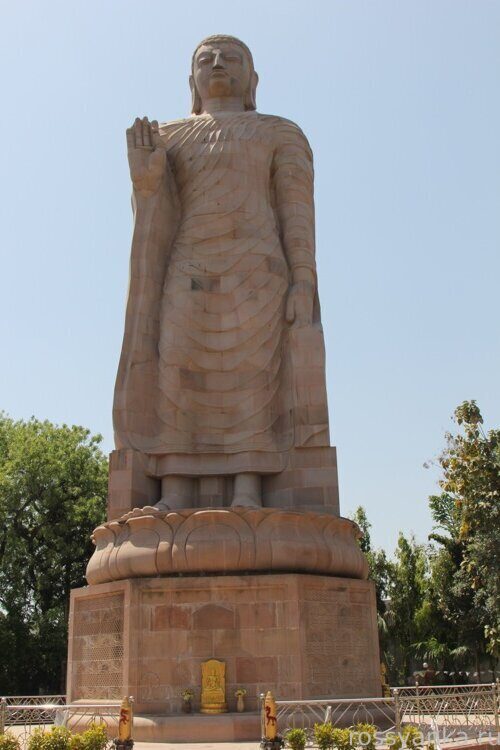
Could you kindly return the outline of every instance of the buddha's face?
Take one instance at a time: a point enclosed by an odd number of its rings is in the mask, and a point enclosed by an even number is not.
[[[195,84],[202,101],[215,97],[244,97],[250,85],[251,73],[250,63],[240,46],[229,42],[219,42],[212,44],[201,45],[195,56],[193,74]]]

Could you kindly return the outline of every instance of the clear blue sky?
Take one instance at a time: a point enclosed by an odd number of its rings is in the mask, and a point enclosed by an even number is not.
[[[317,252],[327,358],[332,440],[338,447],[342,510],[347,515],[360,503],[367,507],[375,542],[392,549],[399,529],[425,540],[431,526],[426,499],[435,489],[436,474],[422,465],[439,452],[455,405],[475,397],[490,427],[500,424],[499,273],[500,269],[500,2],[481,0],[302,1],[274,0],[190,2],[105,0],[4,2],[0,35],[2,81],[1,158],[1,407],[16,418],[31,416],[81,424],[103,434],[105,450],[112,450],[111,402],[122,333],[131,229],[130,193],[124,130],[137,114],[168,121],[189,113],[188,73],[192,49],[202,37],[217,32],[238,35],[250,45],[260,77],[258,110],[285,116],[299,123],[311,140],[316,166]]]

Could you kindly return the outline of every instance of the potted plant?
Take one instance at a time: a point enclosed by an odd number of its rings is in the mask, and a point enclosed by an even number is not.
[[[235,693],[235,697],[237,698],[237,702],[236,707],[237,712],[242,712],[245,710],[244,697],[246,694],[246,689],[242,688],[238,688]]]
[[[305,731],[301,728],[296,728],[288,730],[285,735],[285,739],[288,746],[293,750],[304,750],[306,745],[307,736]]]
[[[194,692],[191,688],[187,688],[183,690],[181,695],[182,699],[182,711],[185,713],[192,713],[192,700],[194,697]]]
[[[314,725],[314,732],[315,744],[318,746],[319,750],[331,750],[334,746],[334,730],[330,722],[323,723]]]
[[[16,736],[7,731],[7,732],[0,734],[0,746],[1,750],[21,750],[21,746],[20,741]]]

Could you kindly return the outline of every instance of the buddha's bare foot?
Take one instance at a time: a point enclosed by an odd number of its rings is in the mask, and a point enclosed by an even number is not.
[[[163,498],[153,506],[154,510],[161,511],[167,511],[172,509],[170,507]]]
[[[261,475],[251,473],[242,473],[235,476],[234,483],[234,489],[232,507],[262,507]]]
[[[193,479],[189,477],[173,476],[162,477],[161,483],[162,487],[161,499],[154,507],[159,510],[172,510],[193,508],[195,504],[194,499],[195,488]]]

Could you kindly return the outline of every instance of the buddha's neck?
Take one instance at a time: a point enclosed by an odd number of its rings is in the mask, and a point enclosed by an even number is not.
[[[245,108],[243,99],[239,97],[212,97],[202,101],[202,114],[210,114],[218,112],[241,112],[245,111]]]

